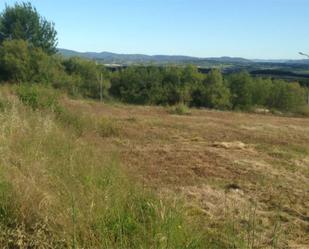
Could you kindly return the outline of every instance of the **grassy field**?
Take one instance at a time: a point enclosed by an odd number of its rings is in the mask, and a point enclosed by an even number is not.
[[[47,107],[32,110],[26,100],[23,104],[10,88],[2,87],[0,98],[0,201],[0,248],[178,248],[308,248],[309,174],[309,119],[203,110],[191,110],[181,115],[172,114],[170,108],[133,106],[117,104],[106,104],[83,100],[72,100],[62,95],[59,102],[60,109]]]

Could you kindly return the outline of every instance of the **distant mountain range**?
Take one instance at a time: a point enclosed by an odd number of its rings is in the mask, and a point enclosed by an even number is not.
[[[149,63],[158,64],[192,64],[200,66],[206,66],[227,64],[238,65],[245,65],[259,63],[278,63],[301,64],[309,64],[309,60],[250,60],[238,57],[226,57],[204,58],[193,57],[189,56],[169,55],[153,55],[153,56],[142,54],[120,54],[108,52],[78,52],[73,50],[63,49],[59,48],[58,51],[61,54],[66,57],[72,57],[76,56],[95,60],[100,61],[106,64],[120,64],[124,65],[135,64],[151,64]]]
[[[207,62],[214,63],[212,62],[225,63],[248,63],[253,62],[247,59],[232,57],[208,58],[202,58],[186,56],[172,55],[156,55],[150,56],[152,55],[138,54],[120,54],[108,52],[102,52],[98,53],[94,52],[79,52],[71,50],[65,49],[58,49],[59,53],[66,57],[71,57],[75,56],[80,57],[97,60],[103,61],[105,63],[116,64],[153,63],[161,64],[172,63],[178,64],[179,63],[202,63]]]

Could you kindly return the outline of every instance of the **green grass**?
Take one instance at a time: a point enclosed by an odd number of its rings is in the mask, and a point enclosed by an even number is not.
[[[309,117],[309,105],[303,105],[305,106],[301,106],[297,108],[296,107],[295,113],[301,116],[305,117]]]
[[[56,110],[58,107],[58,95],[59,95],[55,90],[50,87],[42,85],[36,84],[30,85],[32,84],[20,84],[15,87],[15,91],[20,100],[26,105],[31,107],[33,110],[42,109],[49,109]]]
[[[4,108],[0,115],[0,127],[2,131],[0,138],[1,159],[0,164],[0,239],[0,248],[118,248],[123,249],[148,248],[168,248],[172,249],[185,248],[230,248],[227,242],[221,240],[220,235],[210,233],[205,228],[205,223],[197,222],[195,217],[189,216],[180,200],[160,197],[136,183],[127,175],[126,171],[119,161],[117,151],[110,153],[103,152],[104,148],[98,147],[96,143],[83,138],[83,134],[93,132],[99,135],[97,139],[108,136],[118,136],[121,131],[115,121],[103,119],[94,124],[85,117],[79,116],[62,107],[56,111],[54,107],[59,105],[57,98],[51,102],[42,95],[45,89],[40,90],[22,88],[17,91],[21,102],[14,102],[11,109]],[[24,105],[32,107],[26,109]]]
[[[190,110],[188,106],[182,103],[180,103],[176,105],[168,108],[170,109],[168,110],[170,114],[181,115],[189,115],[191,114]]]

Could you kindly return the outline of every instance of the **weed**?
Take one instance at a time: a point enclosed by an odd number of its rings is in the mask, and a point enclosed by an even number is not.
[[[58,108],[58,95],[55,90],[54,90],[49,87],[41,85],[33,85],[21,84],[23,85],[18,85],[16,88],[16,92],[18,97],[25,105],[30,106],[33,110],[42,109],[49,109],[54,110]]]
[[[107,137],[118,136],[120,133],[120,128],[118,124],[113,120],[111,119],[103,118],[98,121],[96,129],[97,129],[98,134],[102,137]]]
[[[309,105],[306,105],[298,107],[295,111],[296,114],[306,117],[309,117]]]
[[[63,108],[58,108],[58,110],[56,114],[57,118],[63,126],[73,131],[80,136],[86,131],[89,129],[90,124],[90,120],[87,120],[82,116],[69,111],[67,109]]]
[[[0,112],[3,112],[11,108],[11,104],[8,100],[0,98]]]
[[[191,113],[187,105],[183,104],[184,103],[180,103],[176,105],[169,108],[169,112],[170,114],[181,115],[190,115]]]

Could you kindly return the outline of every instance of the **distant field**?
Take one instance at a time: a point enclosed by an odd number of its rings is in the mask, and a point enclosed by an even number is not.
[[[73,112],[89,115],[99,119],[104,117],[113,120],[121,130],[119,136],[106,139],[89,136],[89,140],[95,140],[102,150],[117,150],[120,154],[122,164],[129,169],[130,173],[145,185],[150,186],[163,195],[175,195],[185,197],[192,212],[205,218],[205,226],[218,227],[228,221],[232,228],[250,241],[252,248],[308,248],[309,242],[307,235],[309,223],[308,219],[309,201],[308,195],[309,183],[309,119],[283,117],[202,110],[193,110],[191,115],[183,116],[171,115],[165,108],[116,105],[108,105],[92,102],[67,100],[65,105]]]

